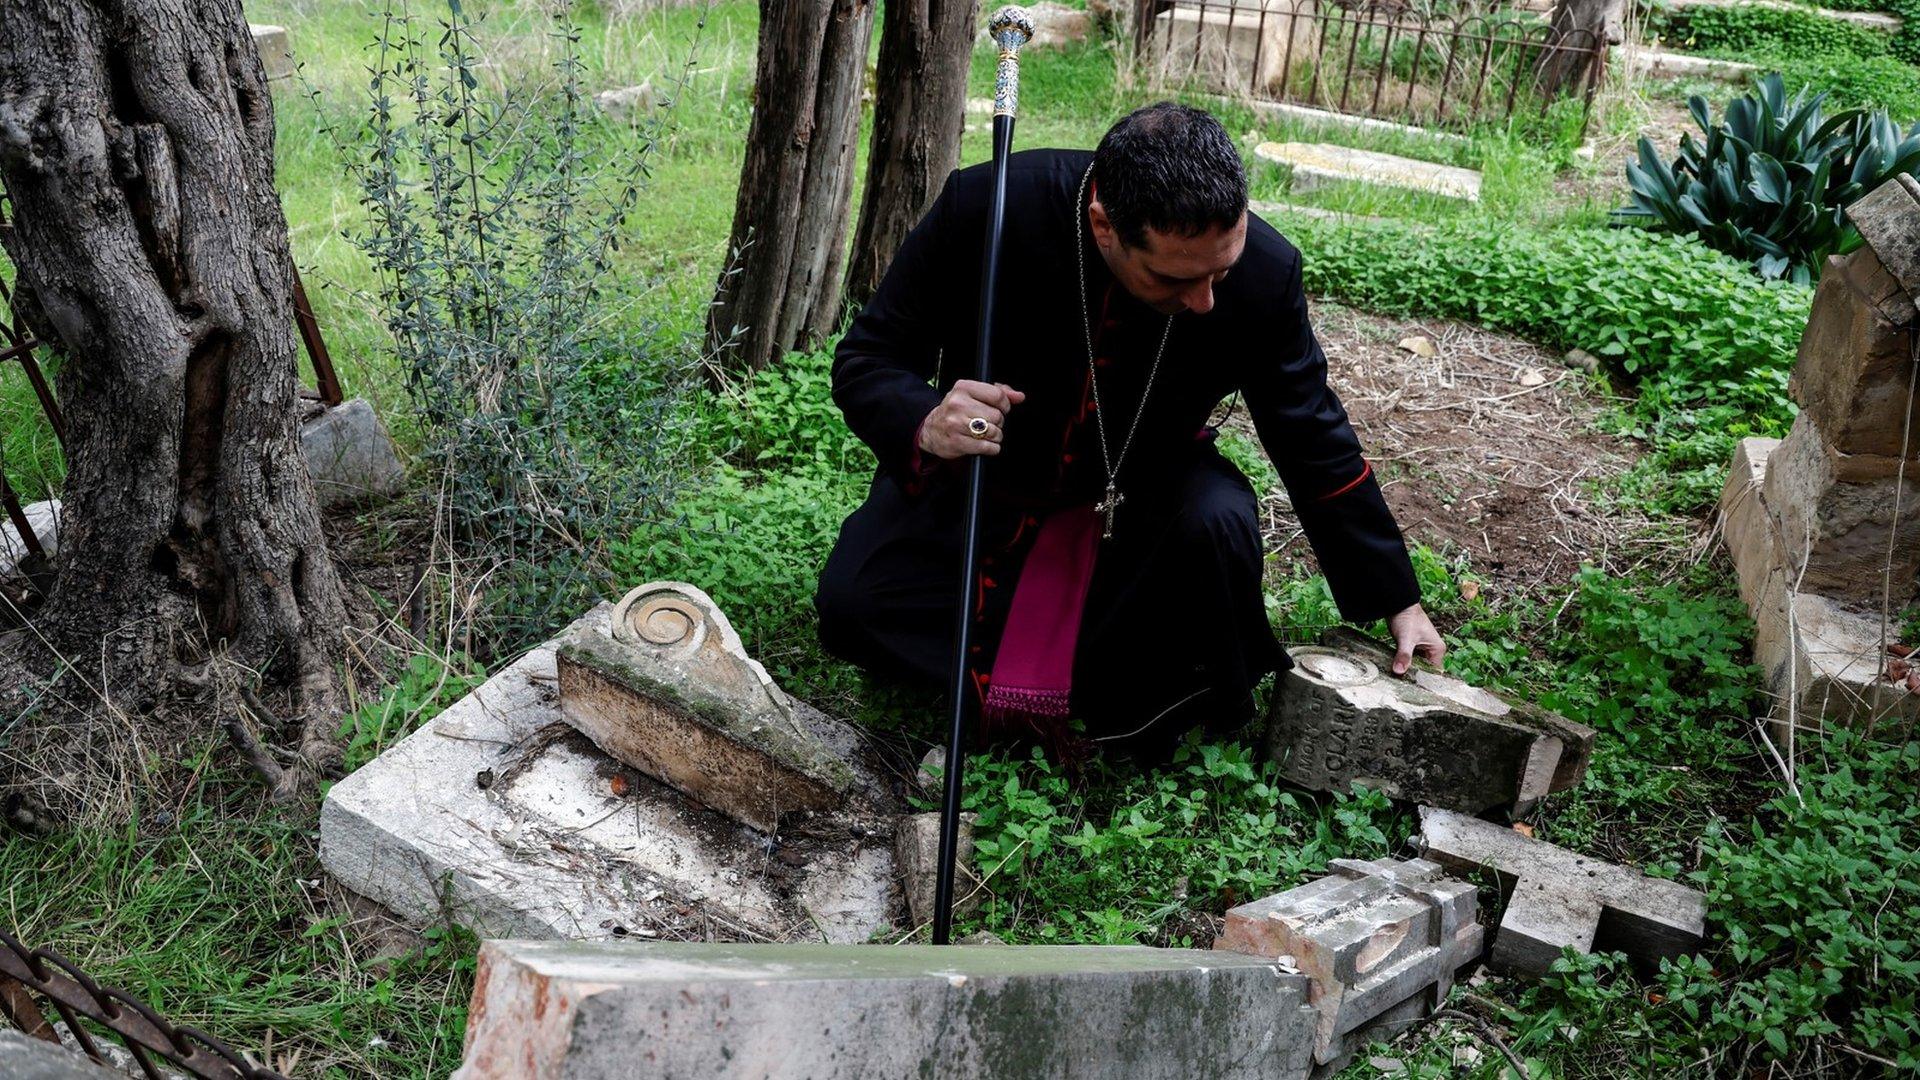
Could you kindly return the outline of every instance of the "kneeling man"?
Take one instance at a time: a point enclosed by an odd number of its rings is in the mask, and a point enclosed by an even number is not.
[[[949,678],[968,456],[988,454],[979,575],[972,591],[971,680],[988,730],[1028,731],[1063,747],[1068,717],[1083,718],[1089,735],[1160,747],[1199,721],[1223,729],[1250,717],[1255,683],[1289,662],[1273,635],[1263,603],[1261,538],[1255,494],[1246,478],[1218,452],[1210,419],[1221,402],[1238,394],[1283,482],[1344,618],[1358,622],[1389,619],[1400,672],[1415,652],[1439,663],[1445,646],[1423,609],[1405,545],[1327,375],[1325,359],[1309,325],[1299,251],[1248,209],[1244,166],[1226,130],[1206,112],[1165,101],[1122,118],[1092,151],[1030,150],[1010,158],[991,385],[956,377],[973,365],[991,176],[987,164],[955,172],[837,348],[833,398],[881,464],[866,501],[844,524],[815,596],[824,646],[869,670],[943,685]]]

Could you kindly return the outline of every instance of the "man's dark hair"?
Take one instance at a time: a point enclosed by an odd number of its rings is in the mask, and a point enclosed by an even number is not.
[[[1135,248],[1146,244],[1146,228],[1192,237],[1215,227],[1232,227],[1247,208],[1247,183],[1240,155],[1221,123],[1207,111],[1165,100],[1139,109],[1114,124],[1098,144],[1093,163],[1093,178],[1104,210],[1123,243]]]

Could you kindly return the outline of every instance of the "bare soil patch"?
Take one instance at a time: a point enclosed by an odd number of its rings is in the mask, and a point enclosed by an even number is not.
[[[1583,562],[1617,570],[1640,560],[1646,521],[1598,492],[1632,466],[1642,450],[1635,441],[1602,433],[1594,422],[1607,403],[1603,388],[1584,371],[1568,368],[1558,355],[1526,342],[1452,321],[1384,318],[1320,301],[1313,306],[1316,330],[1328,358],[1330,381],[1346,406],[1393,512],[1409,539],[1470,558],[1475,577],[1504,591],[1564,584]],[[1266,497],[1270,548],[1292,557],[1311,558],[1283,491],[1275,490]],[[1399,344],[1416,336],[1433,342],[1433,356],[1423,356]],[[1231,422],[1251,438],[1251,426],[1242,415]]]

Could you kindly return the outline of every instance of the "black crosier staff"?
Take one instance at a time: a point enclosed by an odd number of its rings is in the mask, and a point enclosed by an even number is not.
[[[969,465],[951,686],[951,720],[944,775],[944,790],[932,941],[941,946],[950,941],[963,764],[973,584],[977,569],[979,523],[984,483],[984,456],[973,455]],[[999,10],[989,21],[989,33],[999,49],[995,86],[993,128],[993,181],[984,254],[974,379],[991,384],[990,353],[1007,184],[1007,171],[1018,99],[1019,51],[1033,36],[1032,20],[1024,8],[1010,5]]]

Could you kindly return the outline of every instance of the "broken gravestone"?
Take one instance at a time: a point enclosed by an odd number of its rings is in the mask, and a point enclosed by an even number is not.
[[[1441,1005],[1450,993],[1455,972],[1481,956],[1485,933],[1476,920],[1476,887],[1445,877],[1439,865],[1423,860],[1339,860],[1333,860],[1329,877],[1229,910],[1216,949],[1287,959],[1310,980],[1309,999],[1316,1013],[1315,1062],[1323,1066],[1346,1059],[1375,1033],[1390,1035]]]
[[[897,824],[895,857],[910,915],[916,927],[933,923],[936,899],[941,812],[926,812],[905,817]],[[977,814],[963,813],[958,830],[952,913],[954,918],[963,919],[977,912],[986,897],[986,889],[973,867],[973,841],[972,826]]]
[[[1292,648],[1293,667],[1280,676],[1269,723],[1268,750],[1287,781],[1309,789],[1345,792],[1356,783],[1398,798],[1474,813],[1503,808],[1515,816],[1527,815],[1547,794],[1576,786],[1584,775],[1592,750],[1593,730],[1525,702],[1513,702],[1417,663],[1404,678],[1391,675],[1392,652],[1357,634],[1335,634],[1324,645]]]
[[[460,1080],[625,1080],[630,1077],[734,1076],[769,1080],[928,1076],[1036,1080],[1122,1076],[1131,1080],[1306,1080],[1312,1065],[1312,1022],[1305,980],[1276,961],[1233,953],[1126,946],[757,945],[649,942],[488,942],[482,945]]]
[[[715,810],[762,832],[775,832],[784,814],[838,809],[856,783],[851,767],[796,721],[792,703],[757,662],[748,657],[737,634],[707,594],[685,583],[657,582],[634,589],[614,607],[610,633],[582,632],[558,649],[559,690],[564,718],[612,757],[687,794]]]
[[[414,925],[456,920],[484,936],[558,938],[681,937],[858,942],[895,925],[892,823],[897,811],[875,764],[866,759],[858,732],[799,701],[788,699],[789,720],[850,771],[855,786],[840,809],[786,820],[771,834],[747,826],[613,758],[565,719],[557,689],[556,648],[577,637],[611,638],[612,604],[602,604],[562,634],[504,669],[428,723],[331,787],[321,811],[320,852],[323,865],[348,888],[383,904]],[[733,689],[755,686],[760,676],[749,668]]]
[[[312,413],[304,418],[301,428],[301,446],[320,506],[329,510],[393,497],[404,487],[405,470],[391,437],[369,403],[357,397],[329,407],[315,402]]]
[[[1496,824],[1451,811],[1424,806],[1420,808],[1421,833],[1427,857],[1461,872],[1495,871],[1509,900],[1494,937],[1489,966],[1522,975],[1543,975],[1568,946],[1583,954],[1598,949],[1624,952],[1638,964],[1651,967],[1664,958],[1674,958],[1695,951],[1704,939],[1705,895],[1674,881],[1649,877],[1638,870],[1579,855]]]
[[[1773,701],[1781,740],[1788,720],[1810,727],[1825,722],[1890,727],[1909,725],[1920,713],[1920,685],[1906,684],[1908,672],[1890,668],[1880,606],[1889,597],[1896,610],[1911,598],[1920,568],[1920,480],[1920,413],[1909,393],[1920,320],[1920,181],[1903,174],[1881,185],[1845,211],[1865,242],[1854,253],[1830,259],[1816,291],[1788,388],[1800,409],[1785,440],[1750,438],[1740,442],[1720,504],[1721,532],[1735,566],[1740,593],[1756,623],[1754,654]]]

